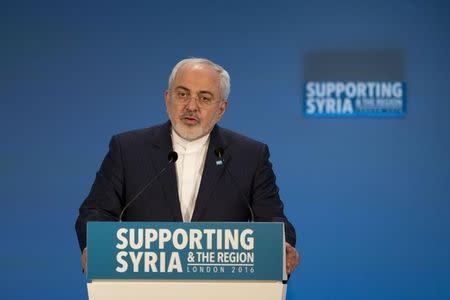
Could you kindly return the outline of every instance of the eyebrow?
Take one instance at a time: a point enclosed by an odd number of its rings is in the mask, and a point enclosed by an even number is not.
[[[178,86],[174,88],[177,89],[182,89],[187,91],[191,91],[189,89],[183,86]]]
[[[178,86],[174,89],[182,89],[186,91],[191,92],[189,91],[191,90],[186,87],[179,85],[181,86]],[[212,95],[210,96],[214,96],[213,93],[209,92],[211,91],[202,90],[198,92],[201,93],[206,93]]]

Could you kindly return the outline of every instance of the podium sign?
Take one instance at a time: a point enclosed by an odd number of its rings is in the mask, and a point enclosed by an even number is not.
[[[87,276],[88,280],[103,279],[111,280],[116,279],[188,280],[260,280],[281,281],[285,279],[284,223],[199,223],[133,222],[89,222],[87,231],[88,263],[88,269]]]

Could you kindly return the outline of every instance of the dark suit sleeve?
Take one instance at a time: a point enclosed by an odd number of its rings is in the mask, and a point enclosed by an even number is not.
[[[272,168],[272,165],[269,159],[270,154],[267,145],[264,146],[259,154],[259,164],[255,175],[253,187],[253,201],[252,205],[255,217],[255,221],[268,222],[266,221],[277,222],[284,222],[285,226],[286,241],[295,247],[296,239],[296,234],[294,228],[285,215],[283,210],[284,206],[279,196],[279,190],[276,184],[276,178]]]
[[[117,137],[113,136],[109,145],[109,151],[105,157],[99,170],[96,175],[96,177],[89,194],[82,204],[79,209],[79,215],[75,224],[80,248],[82,251],[86,246],[86,225],[88,221],[114,221],[118,220],[122,207],[122,200],[125,189],[124,182],[124,175],[120,144]]]

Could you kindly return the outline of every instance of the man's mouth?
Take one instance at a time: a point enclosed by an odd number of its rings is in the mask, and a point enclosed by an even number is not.
[[[183,117],[182,118],[183,122],[188,125],[194,125],[200,122],[199,121],[197,118],[190,116],[185,116]]]

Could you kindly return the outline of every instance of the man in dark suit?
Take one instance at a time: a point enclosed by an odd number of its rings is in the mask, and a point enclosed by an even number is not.
[[[109,150],[98,172],[90,193],[81,206],[76,224],[79,243],[82,250],[82,267],[86,269],[86,223],[91,220],[104,221],[122,220],[127,221],[248,221],[277,221],[285,223],[287,272],[291,273],[299,263],[299,256],[295,248],[295,230],[285,216],[283,210],[283,205],[279,197],[268,149],[266,145],[220,127],[216,125],[226,110],[228,104],[227,100],[230,89],[230,79],[228,73],[221,67],[208,60],[192,58],[180,61],[174,68],[169,79],[169,86],[165,94],[165,101],[170,122],[150,128],[132,131],[114,136],[111,140]],[[169,161],[168,156],[174,149],[179,157],[175,164]],[[148,185],[150,179],[158,177],[155,181]]]

